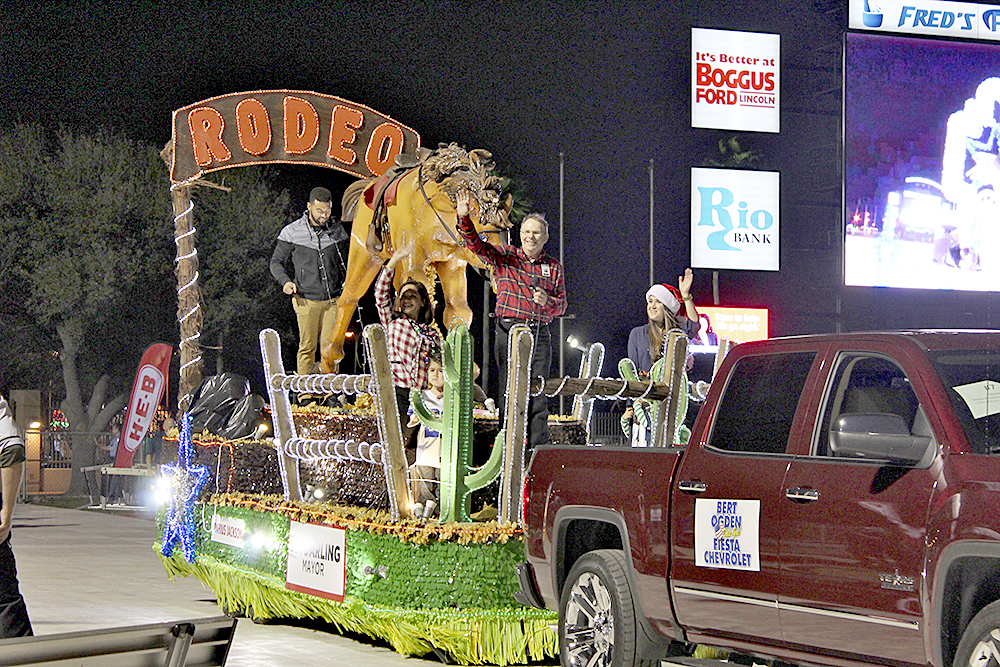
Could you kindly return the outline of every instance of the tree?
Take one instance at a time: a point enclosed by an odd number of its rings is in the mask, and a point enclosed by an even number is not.
[[[200,188],[196,194],[195,213],[199,221],[198,244],[201,262],[203,306],[205,318],[202,339],[204,346],[217,348],[216,373],[223,370],[222,356],[242,374],[262,374],[258,337],[261,328],[270,327],[285,331],[292,323],[287,299],[269,273],[268,264],[279,232],[289,217],[289,197],[287,192],[277,190],[272,184],[276,172],[268,169],[245,167],[226,172],[222,180],[230,192]]]
[[[0,135],[0,232],[7,241],[0,257],[0,283],[19,286],[24,312],[32,315],[34,325],[56,341],[65,391],[61,407],[75,433],[101,432],[127,401],[130,380],[141,351],[151,341],[176,338],[172,303],[163,301],[163,284],[171,284],[171,224],[166,176],[156,149],[106,131],[80,135],[64,127],[52,130],[38,125],[19,125]],[[81,436],[73,441],[73,493],[85,490],[80,468],[95,462],[94,440]]]

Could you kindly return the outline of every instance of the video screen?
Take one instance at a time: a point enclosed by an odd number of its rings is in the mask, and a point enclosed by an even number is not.
[[[846,40],[845,95],[845,227],[844,272],[846,285],[1000,292],[1000,159],[1000,45],[848,33]]]

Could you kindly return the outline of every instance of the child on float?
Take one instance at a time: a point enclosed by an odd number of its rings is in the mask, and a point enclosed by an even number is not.
[[[694,305],[691,290],[693,283],[693,271],[688,267],[682,275],[678,277],[678,288],[665,283],[652,285],[646,292],[646,305],[647,323],[633,328],[630,332],[628,340],[628,358],[632,360],[641,377],[648,374],[652,366],[664,353],[666,334],[672,329],[679,329],[690,338],[697,335],[700,326],[699,315]],[[651,415],[648,410],[649,402],[639,400],[627,408],[621,419],[622,430],[631,438],[631,446],[651,446]]]
[[[418,281],[411,279],[400,285],[394,305],[390,296],[390,290],[395,274],[395,266],[412,252],[412,245],[408,245],[396,251],[386,263],[376,282],[375,289],[376,305],[382,325],[386,328],[387,349],[400,419],[409,412],[409,394],[411,389],[423,390],[427,385],[428,369],[427,360],[442,347],[442,338],[434,323],[433,307],[427,288]]]
[[[415,465],[410,467],[411,492],[415,504],[414,511],[416,516],[431,516],[439,501],[440,496],[439,487],[441,476],[441,433],[421,424],[411,407],[411,416],[408,427],[418,427]],[[424,404],[434,415],[440,415],[443,409],[444,379],[442,360],[440,353],[435,353],[430,358],[428,366],[428,387],[422,391]]]

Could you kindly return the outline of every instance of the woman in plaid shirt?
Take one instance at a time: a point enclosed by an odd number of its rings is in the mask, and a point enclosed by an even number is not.
[[[423,284],[415,280],[408,280],[400,287],[394,308],[389,294],[395,273],[395,266],[412,251],[409,245],[396,251],[383,268],[376,282],[375,293],[376,304],[381,322],[386,329],[388,353],[400,416],[406,415],[409,407],[409,394],[411,389],[422,390],[427,386],[429,356],[442,348],[442,338],[434,323],[433,309],[427,289]]]

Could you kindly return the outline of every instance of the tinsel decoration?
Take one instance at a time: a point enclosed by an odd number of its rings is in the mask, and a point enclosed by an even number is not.
[[[185,558],[189,563],[193,563],[195,558],[195,534],[194,507],[199,493],[209,480],[210,472],[205,465],[190,463],[192,453],[191,432],[191,415],[186,412],[182,417],[179,438],[177,463],[161,465],[162,474],[170,480],[171,488],[171,498],[167,505],[162,541],[162,554],[169,558],[173,553],[175,544],[179,541]]]

